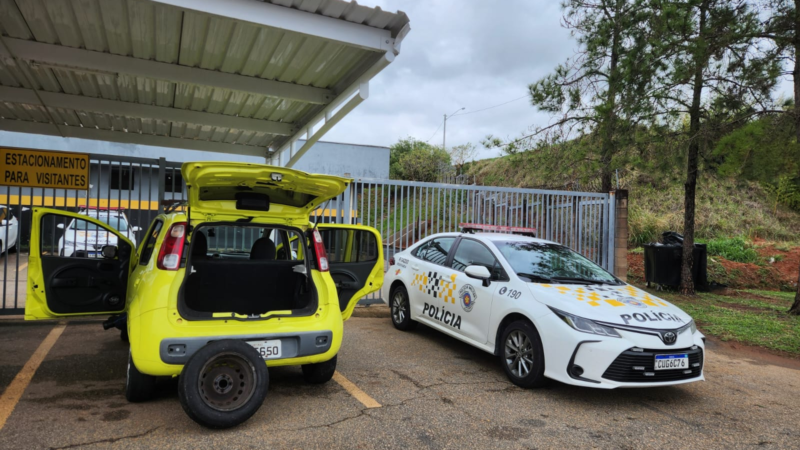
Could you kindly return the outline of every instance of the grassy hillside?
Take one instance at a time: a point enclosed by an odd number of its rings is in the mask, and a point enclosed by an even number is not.
[[[795,241],[800,239],[800,213],[780,208],[775,215],[769,205],[768,195],[758,183],[705,174],[700,177],[697,193],[696,235],[698,239],[708,240],[740,236],[750,240],[757,238],[773,241]],[[683,185],[680,177],[662,177],[657,181],[641,175],[625,177],[623,187],[629,190],[629,212],[630,246],[634,247],[657,240],[661,232],[668,230],[682,231],[683,227]],[[468,173],[476,177],[479,184],[511,187],[564,189],[564,185],[558,185],[541,178],[522,154],[513,156],[477,161],[468,166]],[[597,186],[576,186],[575,190],[597,190]]]

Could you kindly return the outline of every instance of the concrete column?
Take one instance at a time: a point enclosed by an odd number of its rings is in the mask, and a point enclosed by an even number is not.
[[[628,224],[628,190],[614,190],[616,200],[615,211],[615,229],[614,262],[614,275],[627,282],[628,262],[627,257],[628,253],[627,248],[629,235]]]

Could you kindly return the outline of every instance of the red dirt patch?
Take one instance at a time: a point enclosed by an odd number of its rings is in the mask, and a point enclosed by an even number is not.
[[[782,251],[777,249],[772,245],[764,245],[755,249],[759,255],[765,258],[770,258],[779,256],[780,261],[776,261],[770,265],[778,274],[779,279],[785,284],[795,286],[798,280],[798,269],[800,266],[800,247],[796,247],[788,251]]]
[[[779,290],[786,285],[796,289],[798,278],[798,269],[800,265],[800,246],[787,251],[778,250],[772,244],[757,241],[756,245],[762,245],[755,249],[762,258],[769,258],[776,257],[776,261],[771,264],[767,262],[762,265],[729,261],[718,256],[709,256],[709,282],[714,281],[725,284],[734,289],[742,289],[751,288],[756,289]],[[645,283],[643,253],[635,252],[628,252],[628,276],[630,281]],[[717,263],[724,268],[724,275],[715,275],[711,269],[712,263]]]

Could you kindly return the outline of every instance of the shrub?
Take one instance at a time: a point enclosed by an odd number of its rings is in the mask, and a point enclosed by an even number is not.
[[[759,255],[742,237],[735,237],[733,238],[725,238],[713,239],[706,242],[708,254],[712,256],[719,256],[727,260],[744,263],[756,263],[759,259]]]

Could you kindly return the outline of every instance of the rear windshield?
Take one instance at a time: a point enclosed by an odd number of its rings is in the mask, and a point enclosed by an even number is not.
[[[270,203],[274,203],[296,207],[301,207],[311,202],[315,196],[294,191],[290,191],[271,186],[263,185],[257,185],[251,188],[245,186],[231,187],[233,186],[210,187],[205,187],[199,192],[199,201],[234,201],[237,193],[244,192],[264,194],[268,195],[270,199]]]
[[[303,236],[300,230],[228,224],[224,225],[202,226],[195,230],[192,237],[193,244],[191,257],[193,261],[199,258],[230,259],[248,259],[296,261],[303,259]],[[200,242],[205,240],[205,246]]]

